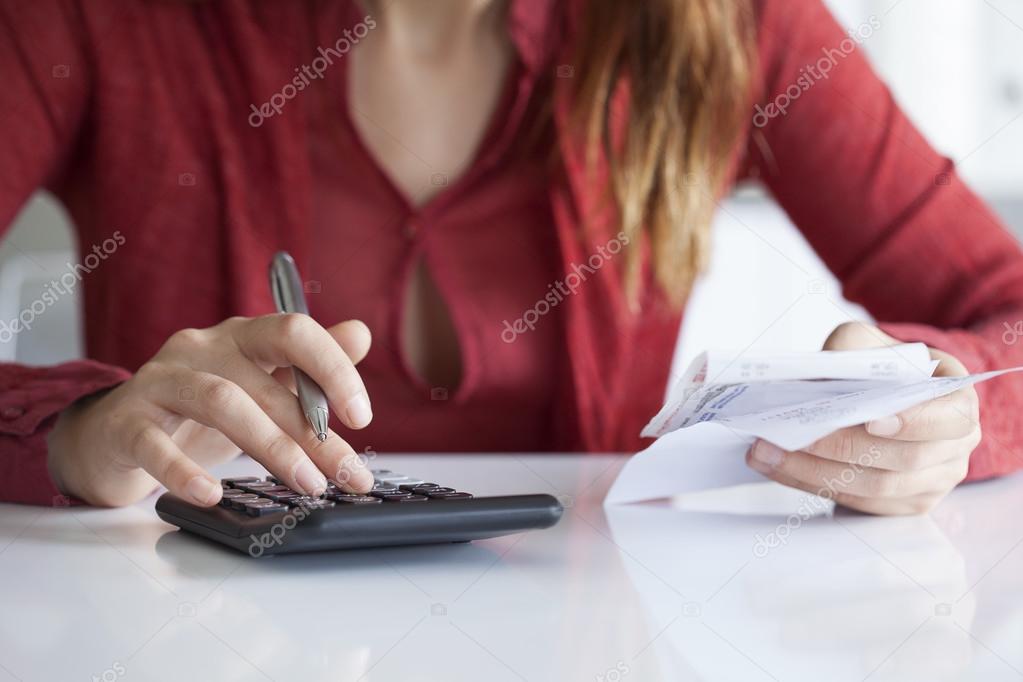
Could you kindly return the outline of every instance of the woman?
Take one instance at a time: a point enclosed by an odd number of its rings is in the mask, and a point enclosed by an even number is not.
[[[64,493],[98,505],[125,505],[149,493],[157,482],[202,506],[217,503],[221,488],[205,468],[242,448],[290,485],[316,495],[331,477],[362,491],[372,482],[346,439],[384,451],[630,451],[642,446],[637,433],[661,401],[684,300],[706,254],[710,219],[720,196],[739,180],[762,181],[841,280],[847,294],[885,324],[840,326],[827,347],[852,348],[924,340],[948,375],[1021,363],[1023,351],[1000,342],[1004,323],[1023,317],[1023,258],[1015,241],[912,127],[819,0],[661,0],[648,2],[523,0],[347,1],[70,2],[41,0],[0,8],[2,88],[0,223],[7,224],[30,193],[43,184],[63,200],[74,219],[83,254],[102,251],[102,261],[83,269],[89,359],[48,368],[2,366],[0,498],[43,504]],[[1012,417],[1023,401],[1020,379],[1006,378],[886,419],[838,432],[802,452],[786,453],[759,442],[748,463],[774,480],[813,492],[872,447],[882,455],[836,497],[846,506],[881,515],[928,510],[965,477],[986,478],[1019,468],[1023,429]],[[272,315],[265,266],[280,248],[293,253],[307,281],[312,317]],[[322,384],[339,422],[323,444],[312,435],[286,382],[292,363]]]

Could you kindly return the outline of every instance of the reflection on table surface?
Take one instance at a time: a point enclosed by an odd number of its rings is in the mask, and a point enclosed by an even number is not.
[[[600,500],[624,459],[610,456],[387,456],[379,465],[444,481],[482,495],[551,492],[567,506],[563,521],[553,529],[464,545],[398,548],[252,559],[172,529],[154,516],[154,498],[126,509],[0,507],[0,680],[164,680],[568,680],[1019,680],[1023,675],[1023,614],[1019,602],[1023,578],[1023,477],[965,486],[928,517],[876,518],[841,512],[806,518],[788,515],[803,497],[768,484],[693,496],[677,502],[603,509]],[[222,468],[223,475],[253,472],[255,464],[241,459]]]

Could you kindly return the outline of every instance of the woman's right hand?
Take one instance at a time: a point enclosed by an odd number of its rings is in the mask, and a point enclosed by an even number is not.
[[[221,498],[221,484],[203,468],[245,451],[288,486],[313,496],[324,492],[328,478],[351,492],[365,492],[373,485],[373,477],[355,451],[332,430],[322,443],[314,434],[291,387],[291,366],[298,366],[323,388],[333,412],[351,429],[363,428],[373,418],[366,390],[355,365],[369,352],[370,330],[360,321],[347,321],[326,330],[306,314],[277,314],[254,318],[231,318],[209,329],[184,329],[171,336],[161,349],[126,382],[102,394],[85,398],[61,413],[48,438],[48,462],[51,475],[61,491],[95,505],[118,506],[132,503],[149,494],[158,482],[178,496],[200,506],[214,506]]]

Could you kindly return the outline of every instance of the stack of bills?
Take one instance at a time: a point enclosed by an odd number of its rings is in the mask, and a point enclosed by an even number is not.
[[[745,453],[758,437],[789,451],[801,449],[836,430],[891,415],[962,388],[1021,368],[1014,368],[960,377],[932,377],[939,362],[932,360],[925,344],[915,343],[868,350],[758,355],[711,351],[701,354],[671,389],[667,402],[641,433],[657,439],[650,447],[634,456],[622,470],[606,496],[605,504],[627,503],[764,480],[744,464]]]

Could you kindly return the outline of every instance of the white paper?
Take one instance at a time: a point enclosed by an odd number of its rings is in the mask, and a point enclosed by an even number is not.
[[[1023,368],[1019,367],[961,377],[930,377],[936,366],[922,343],[863,351],[792,354],[755,358],[745,369],[738,361],[724,361],[728,354],[706,353],[697,358],[660,412],[642,432],[659,438],[627,463],[607,494],[604,504],[621,504],[752,482],[764,479],[744,464],[745,453],[758,437],[787,450],[800,450],[836,430],[897,413],[968,386]],[[724,377],[732,383],[714,382],[715,377]]]

